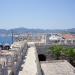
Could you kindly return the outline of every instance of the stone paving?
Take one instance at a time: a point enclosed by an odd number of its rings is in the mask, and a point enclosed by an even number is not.
[[[71,65],[65,60],[62,60],[58,61],[54,60],[55,61],[51,61],[41,62],[41,67],[43,71],[44,75],[75,75],[75,68]]]

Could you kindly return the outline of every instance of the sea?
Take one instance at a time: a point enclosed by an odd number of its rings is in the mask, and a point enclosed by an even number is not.
[[[0,36],[0,44],[5,45],[3,44],[7,44],[11,45],[14,41],[14,38],[12,41],[12,36]]]

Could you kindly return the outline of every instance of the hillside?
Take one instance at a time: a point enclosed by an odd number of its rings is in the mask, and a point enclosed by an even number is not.
[[[14,29],[7,30],[3,29],[0,29],[0,34],[7,33],[8,34],[12,32],[13,31],[15,33],[30,33],[28,32],[35,33],[46,33],[55,32],[59,32],[70,33],[74,33],[75,35],[75,28],[70,29],[66,29],[60,30],[62,29],[58,29],[54,30],[56,29],[51,30],[47,29],[49,30],[39,29],[33,29],[21,28],[16,28]]]

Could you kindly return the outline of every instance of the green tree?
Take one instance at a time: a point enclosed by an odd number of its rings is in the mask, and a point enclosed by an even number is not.
[[[61,53],[63,49],[64,48],[60,45],[56,45],[54,46],[53,46],[49,48],[50,50],[57,60],[58,60],[61,55]]]
[[[66,56],[67,55],[68,56],[70,63],[74,64],[73,63],[73,61],[75,57],[75,53],[74,48],[68,48]]]

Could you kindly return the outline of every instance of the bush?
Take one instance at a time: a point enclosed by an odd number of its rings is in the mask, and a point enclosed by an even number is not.
[[[73,62],[75,59],[75,49],[70,47],[65,47],[60,45],[57,45],[50,47],[49,50],[52,54],[53,56],[54,54],[54,56],[58,61],[59,59],[59,57],[64,56],[65,56],[66,59],[67,57],[67,61],[68,59],[70,63],[73,64]]]
[[[58,60],[61,55],[61,54],[63,47],[59,45],[54,45],[56,46],[53,46],[50,48],[51,52],[55,57],[57,60]]]

